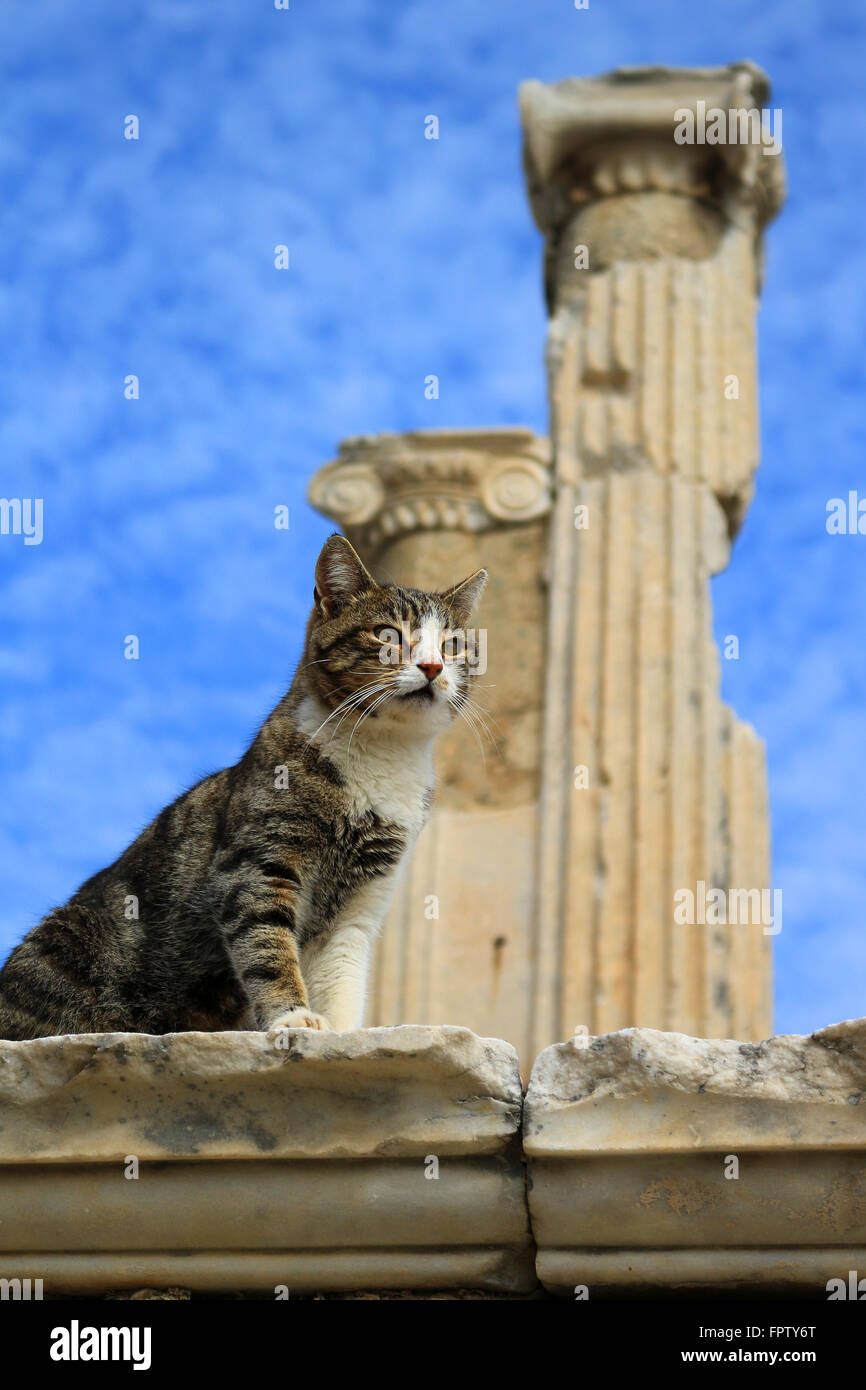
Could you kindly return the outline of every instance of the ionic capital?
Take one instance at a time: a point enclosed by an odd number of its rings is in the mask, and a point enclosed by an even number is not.
[[[342,443],[337,460],[324,466],[311,480],[308,496],[313,506],[334,520],[369,551],[403,534],[438,529],[477,532],[505,523],[521,523],[543,515],[549,510],[551,481],[549,442],[524,429],[423,431],[402,435],[385,434],[352,438]]]
[[[634,220],[635,195],[651,193],[684,197],[700,205],[690,230],[683,205],[669,219],[683,224],[677,230],[683,250],[673,240],[670,253],[699,259],[713,250],[712,214],[717,217],[719,233],[727,223],[745,229],[757,237],[785,200],[780,120],[761,119],[770,98],[769,80],[757,66],[744,62],[721,68],[684,70],[659,67],[616,70],[598,78],[568,79],[548,85],[532,80],[519,89],[524,133],[524,162],[533,216],[548,240],[548,269],[551,273],[560,238],[582,208],[605,199],[620,198],[624,222]],[[626,255],[635,260],[665,248],[664,215],[652,217],[645,246],[638,237]]]

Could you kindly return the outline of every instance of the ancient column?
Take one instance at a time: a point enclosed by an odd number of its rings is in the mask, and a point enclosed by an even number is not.
[[[771,924],[730,924],[733,892],[739,917],[770,884],[766,776],[762,742],[719,699],[719,658],[712,635],[709,577],[723,569],[750,498],[757,460],[755,329],[762,229],[784,198],[781,155],[759,120],[770,94],[765,76],[748,63],[717,70],[628,69],[599,78],[521,88],[526,170],[533,213],[546,239],[546,287],[551,316],[548,349],[556,499],[550,522],[550,581],[532,986],[532,1052],[581,1025],[594,1034],[637,1024],[707,1036],[763,1037],[771,1030]],[[674,905],[683,889],[694,894],[696,922],[678,921]],[[702,887],[725,893],[725,911],[702,909]]]
[[[545,659],[547,515],[551,506],[549,442],[526,429],[438,430],[347,439],[336,460],[319,471],[310,484],[311,503],[340,525],[377,578],[439,590],[484,564],[491,577],[474,624],[486,643],[486,669],[474,678],[474,703],[489,733],[461,721],[438,742],[436,804],[401,884],[375,957],[366,1023],[463,1023],[482,1035],[508,1038],[528,1061],[535,874]]]
[[[770,885],[766,775],[762,742],[721,702],[708,579],[725,567],[749,500],[757,461],[755,334],[761,231],[783,200],[781,158],[759,124],[769,87],[757,68],[740,64],[717,71],[630,70],[595,79],[524,85],[521,93],[531,205],[546,242],[552,442],[524,430],[432,431],[351,439],[311,483],[311,502],[339,523],[378,577],[439,589],[484,563],[492,576],[477,622],[487,635],[487,670],[476,682],[478,704],[494,735],[483,760],[472,727],[459,724],[438,749],[438,802],[402,884],[378,948],[367,1023],[457,1023],[516,1044],[525,1068],[542,1047],[580,1031],[598,1033],[633,1025],[756,1040],[771,1031],[771,922],[730,923],[731,905],[754,918]],[[683,920],[682,894],[692,894],[694,921]]]

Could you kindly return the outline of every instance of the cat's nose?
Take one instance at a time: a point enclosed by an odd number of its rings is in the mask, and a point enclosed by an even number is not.
[[[433,681],[443,669],[442,663],[434,661],[417,662],[418,669],[423,672],[429,682]]]

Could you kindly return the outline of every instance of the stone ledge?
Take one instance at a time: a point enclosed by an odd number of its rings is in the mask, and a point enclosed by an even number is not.
[[[814,1147],[843,1148],[866,1140],[866,1020],[840,1022],[808,1036],[782,1035],[757,1043],[698,1038],[648,1029],[633,1029],[548,1047],[537,1057],[526,1099],[524,1144],[527,1154],[541,1158],[584,1153],[603,1154],[672,1153],[719,1149],[719,1143],[735,1143],[740,1151]]]
[[[258,1032],[87,1035],[0,1043],[0,1163],[118,1161],[131,1152],[141,1159],[209,1159],[400,1157],[499,1152],[520,1127],[522,1095],[515,1051],[507,1042],[479,1038],[465,1028],[405,1026],[335,1034],[293,1029],[283,1050]]]
[[[592,1294],[717,1290],[825,1296],[826,1281],[866,1263],[866,1019],[838,1024],[807,1037],[778,1037],[759,1043],[699,1039],[639,1028],[546,1049],[537,1059],[525,1102],[524,1145],[529,1161],[529,1203],[540,1280],[552,1292],[572,1297],[575,1286],[586,1285]]]
[[[520,1292],[536,1286],[518,1136],[523,1101],[515,1051],[507,1043],[479,1038],[464,1028],[398,1027],[339,1035],[296,1031],[283,1050],[259,1033],[83,1036],[0,1043],[0,1277],[42,1278],[47,1295],[174,1285],[206,1292],[249,1290],[271,1292],[282,1283],[294,1291],[461,1287]],[[140,1160],[138,1180],[124,1176],[128,1154]],[[438,1161],[438,1178],[426,1177],[428,1155]]]
[[[780,1037],[755,1045],[634,1029],[546,1049],[535,1062],[526,1099],[521,1153],[522,1096],[514,1048],[456,1027],[385,1027],[342,1035],[294,1032],[285,1051],[258,1034],[99,1035],[0,1043],[0,1278],[42,1278],[47,1297],[175,1286],[202,1294],[246,1291],[271,1297],[277,1284],[296,1292],[474,1289],[508,1296],[533,1290],[537,1275],[550,1293],[568,1296],[585,1283],[593,1296],[729,1291],[825,1296],[826,1281],[866,1267],[866,1019],[832,1026],[808,1037]],[[124,1176],[129,1154],[140,1160],[137,1181]],[[426,1177],[430,1155],[438,1161],[438,1179]],[[737,1178],[725,1175],[732,1155],[739,1165]]]

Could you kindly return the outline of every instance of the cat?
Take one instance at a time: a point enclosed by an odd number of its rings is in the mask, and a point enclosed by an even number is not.
[[[362,1023],[368,956],[403,865],[429,813],[433,791],[432,744],[469,700],[471,672],[462,635],[488,578],[482,569],[441,594],[375,582],[348,540],[335,534],[326,541],[315,567],[314,603],[295,680],[239,762],[202,780],[159,814],[119,858],[82,885],[66,905],[51,911],[12,952],[0,973],[0,1037],[14,1039],[87,1032],[165,1032],[295,1028],[351,1030]]]

